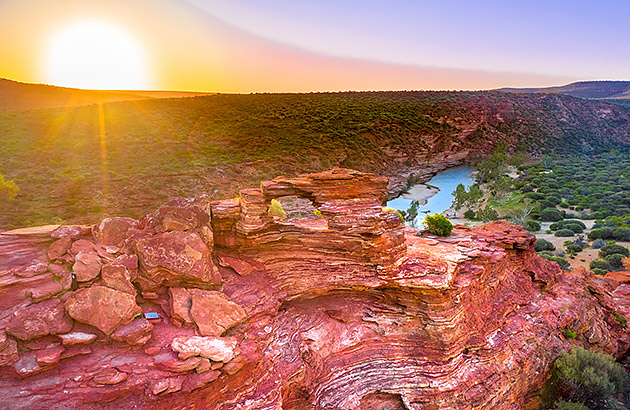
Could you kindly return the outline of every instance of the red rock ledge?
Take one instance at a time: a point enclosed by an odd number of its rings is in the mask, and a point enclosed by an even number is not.
[[[457,225],[448,239],[421,234],[400,224],[397,215],[382,209],[388,179],[349,170],[337,169],[294,179],[277,178],[256,189],[243,190],[237,199],[213,202],[203,198],[174,200],[137,221],[129,218],[109,218],[94,226],[47,226],[0,233],[0,386],[3,408],[14,409],[353,409],[521,409],[545,380],[548,366],[560,352],[575,345],[599,349],[620,357],[629,350],[630,335],[615,318],[614,312],[630,318],[630,283],[596,276],[586,271],[562,272],[557,265],[539,258],[533,250],[534,236],[514,225],[499,221],[474,229]],[[301,198],[301,217],[282,220],[267,213],[272,199]],[[563,337],[564,328],[578,333],[576,340]]]

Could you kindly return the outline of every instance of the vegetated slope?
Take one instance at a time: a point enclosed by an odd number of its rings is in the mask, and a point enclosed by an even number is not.
[[[495,92],[349,92],[345,93],[221,95],[180,99],[162,99],[113,103],[73,108],[0,113],[0,173],[20,187],[17,199],[0,203],[0,228],[49,223],[58,217],[69,223],[91,222],[108,215],[140,215],[171,196],[194,196],[206,193],[218,199],[233,195],[240,189],[281,173],[289,176],[341,166],[393,176],[404,169],[420,169],[431,164],[485,154],[500,140],[513,147],[521,147],[536,155],[554,150],[561,153],[598,151],[630,143],[630,111],[617,106],[560,95],[535,94],[531,95]]]
[[[563,86],[539,88],[505,88],[498,90],[503,92],[524,93],[538,93],[561,94],[567,95],[578,98],[593,99],[598,99],[613,103],[624,105],[630,104],[630,81],[584,81],[568,84]]]
[[[74,89],[41,84],[22,83],[6,79],[0,78],[0,111],[33,109],[57,107],[79,106],[97,103],[155,98],[164,98],[187,97],[207,94],[205,93],[160,91],[119,91]]]

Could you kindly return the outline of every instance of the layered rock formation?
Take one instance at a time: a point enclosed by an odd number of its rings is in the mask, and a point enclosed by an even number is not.
[[[342,169],[291,179],[279,178],[262,184],[260,188],[243,190],[237,199],[213,202],[203,198],[173,201],[138,220],[111,217],[94,226],[50,226],[1,233],[0,240],[0,381],[5,407],[12,409],[122,408],[175,409],[521,409],[546,378],[548,366],[561,351],[578,345],[604,350],[619,357],[628,353],[630,334],[616,316],[630,317],[630,283],[609,278],[599,278],[586,271],[562,272],[556,264],[539,258],[533,250],[534,236],[509,223],[497,222],[473,229],[458,225],[449,238],[437,238],[402,226],[396,214],[382,209],[388,179]],[[267,212],[273,199],[297,198],[307,205],[285,221]],[[565,338],[567,328],[579,335],[574,339]]]

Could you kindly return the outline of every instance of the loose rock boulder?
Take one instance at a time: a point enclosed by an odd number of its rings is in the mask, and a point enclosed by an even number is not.
[[[73,293],[71,297],[65,302],[65,307],[69,315],[77,321],[89,324],[109,335],[118,327],[122,324],[130,322],[133,318],[141,313],[141,309],[137,304],[133,295],[103,286],[96,285],[89,288],[81,289]]]
[[[148,320],[144,318],[136,319],[125,325],[121,326],[112,333],[111,337],[115,340],[127,343],[131,345],[145,345],[151,337],[153,326]]]
[[[92,251],[86,252],[82,251],[77,253],[73,267],[73,271],[76,276],[78,282],[86,282],[95,279],[99,274],[101,270],[102,264],[101,260],[97,253]]]
[[[17,310],[13,315],[8,325],[6,330],[8,334],[22,340],[29,340],[45,336],[68,332],[72,327],[72,321],[66,314],[62,300],[57,299],[53,299],[28,306]]]
[[[131,218],[123,217],[115,217],[113,218],[106,218],[93,228],[94,237],[101,243],[107,246],[120,246],[125,239],[129,236],[131,230],[135,229],[139,222]]]
[[[140,264],[140,272],[137,280],[144,291],[152,291],[161,286],[175,286],[190,285],[204,287],[220,284],[221,279],[219,273],[211,258],[210,251],[199,235],[193,232],[171,231],[145,237],[137,241],[136,248]]]
[[[219,336],[233,326],[243,321],[246,317],[246,313],[240,306],[229,300],[227,296],[221,292],[215,291],[204,291],[194,290],[192,293],[191,316],[203,336]]]
[[[233,338],[208,337],[191,336],[193,337],[176,337],[172,342],[171,346],[173,350],[178,353],[180,359],[185,360],[191,357],[198,356],[209,359],[213,361],[226,363],[233,359],[236,355],[237,340]]]

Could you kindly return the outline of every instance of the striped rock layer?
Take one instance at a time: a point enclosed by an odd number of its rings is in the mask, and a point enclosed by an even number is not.
[[[440,238],[403,226],[395,213],[382,209],[388,179],[341,168],[300,178],[264,181],[260,188],[243,190],[238,198],[213,203],[204,198],[174,200],[137,221],[130,218],[109,218],[92,227],[54,226],[0,232],[0,383],[4,406],[11,409],[233,409],[272,410],[306,409],[329,410],[376,409],[523,409],[548,377],[549,364],[564,350],[580,346],[602,350],[621,358],[628,353],[630,335],[615,316],[630,317],[630,284],[623,278],[600,278],[587,271],[562,272],[557,264],[539,258],[533,250],[535,236],[507,222],[495,222],[475,229],[457,225],[448,238]],[[269,210],[273,200],[298,205],[285,217]],[[568,328],[578,335],[573,340],[564,336]]]

